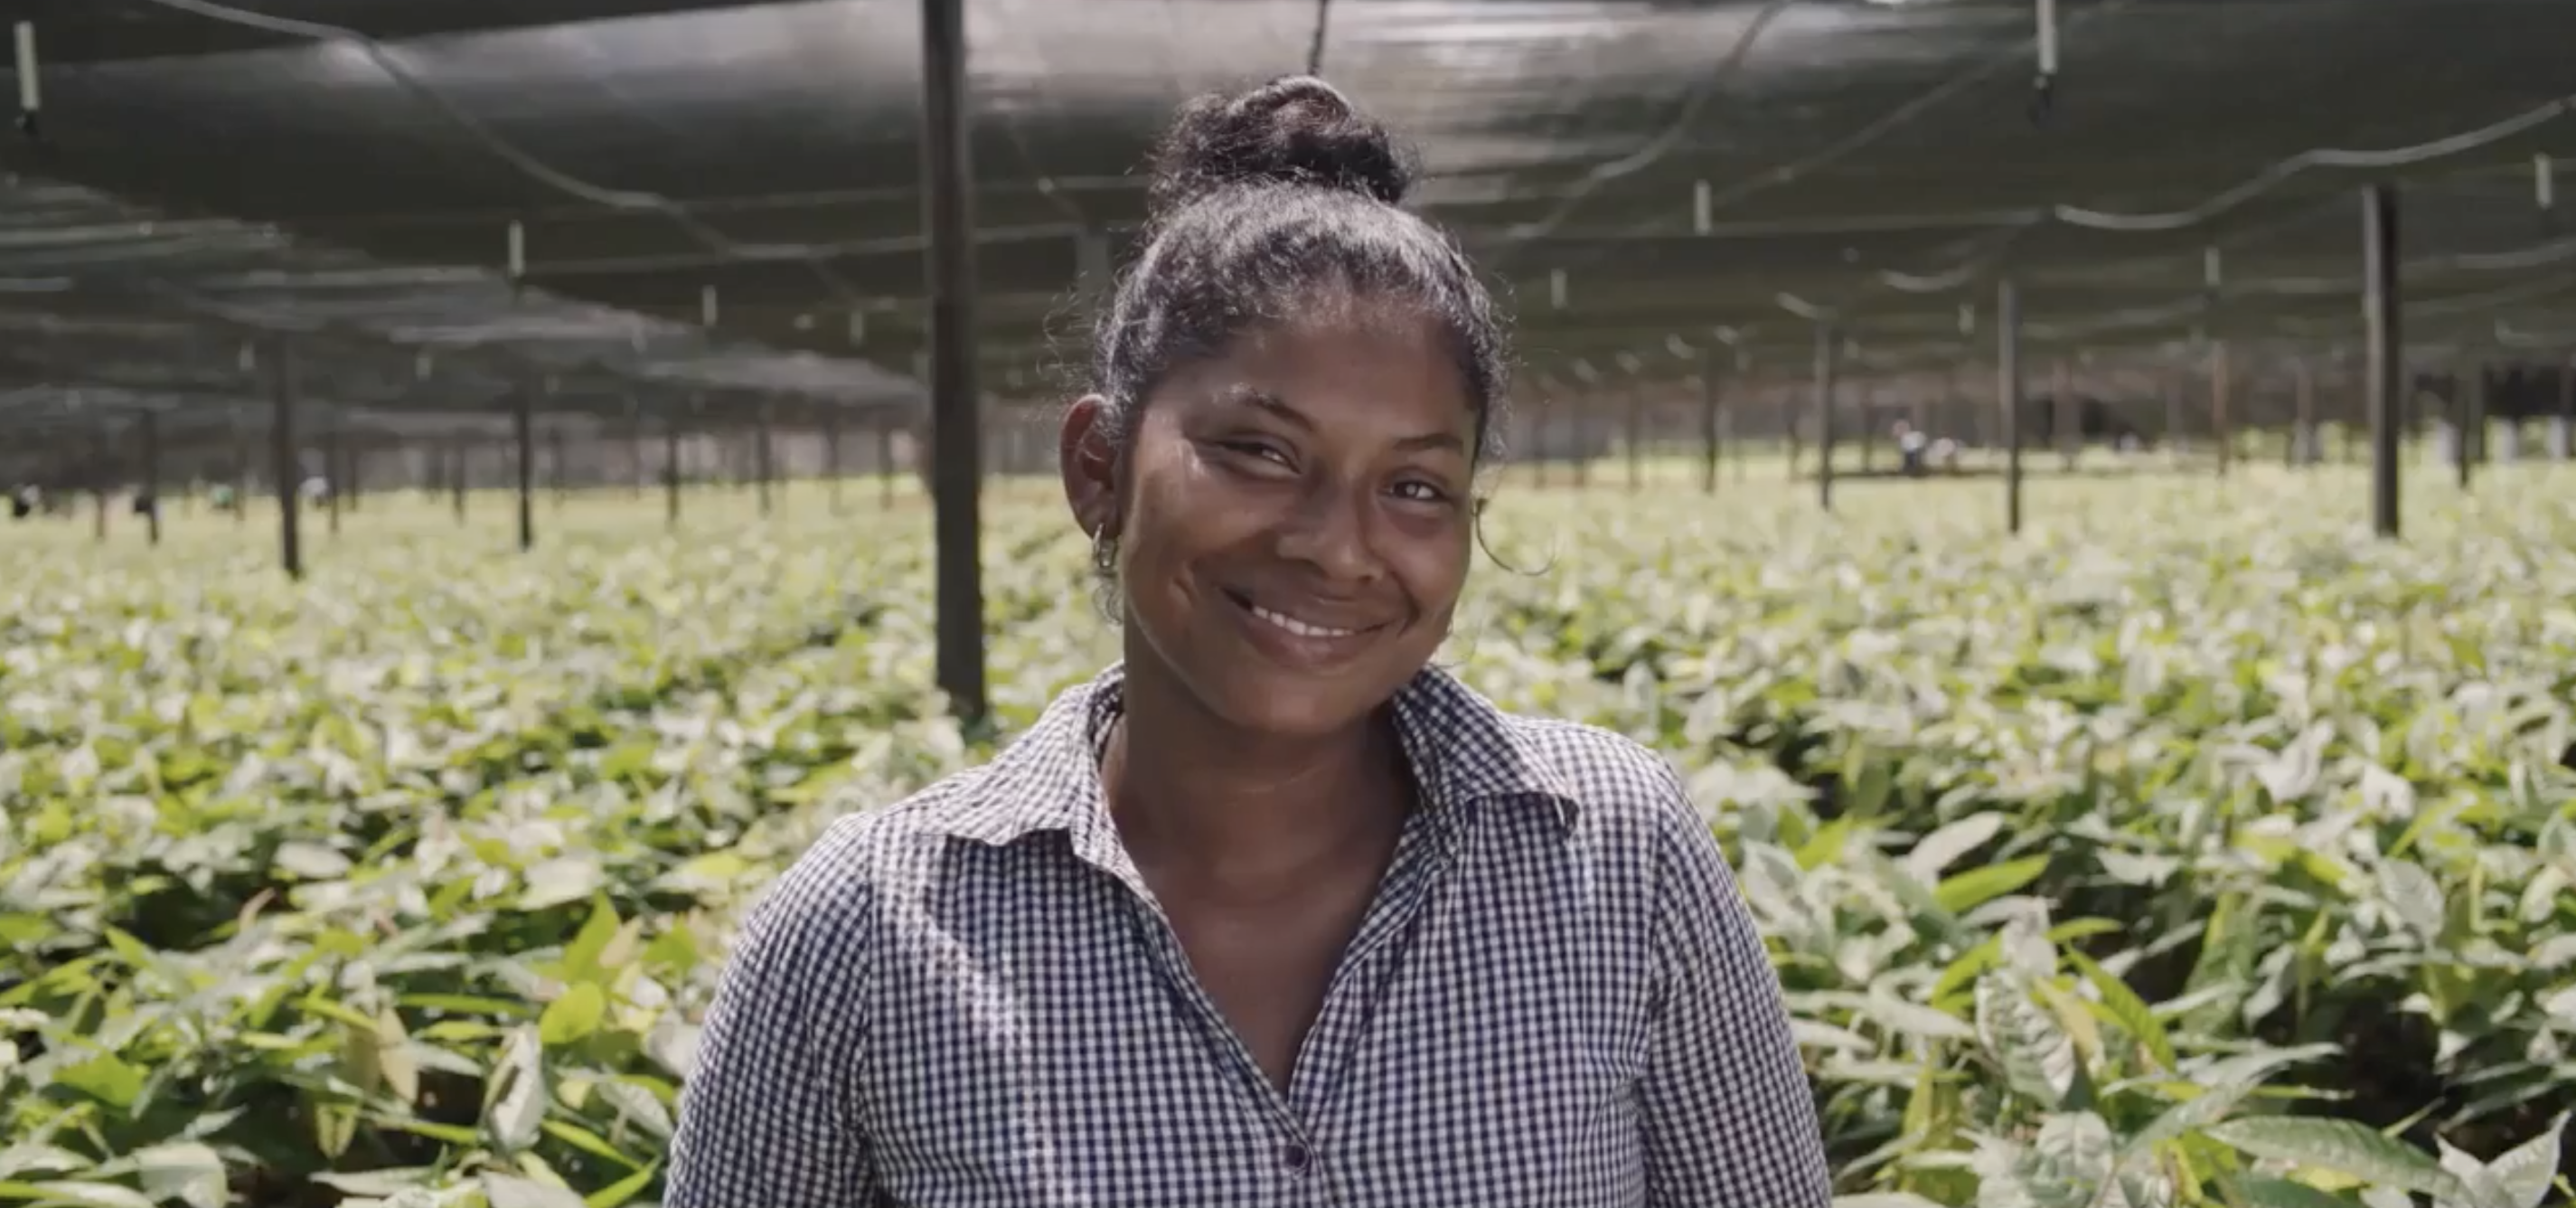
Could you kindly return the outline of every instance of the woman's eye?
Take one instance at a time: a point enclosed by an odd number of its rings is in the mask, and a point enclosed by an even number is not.
[[[1448,497],[1446,492],[1431,483],[1418,480],[1407,480],[1396,483],[1394,490],[1400,497],[1415,502],[1436,503],[1445,501]]]
[[[1262,459],[1286,466],[1291,464],[1285,453],[1273,446],[1263,442],[1247,441],[1227,442],[1221,446],[1231,452],[1247,457]]]

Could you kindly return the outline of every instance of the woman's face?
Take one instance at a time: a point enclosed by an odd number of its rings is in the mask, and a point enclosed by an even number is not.
[[[1162,672],[1217,717],[1256,733],[1315,736],[1352,724],[1388,699],[1426,664],[1444,639],[1467,572],[1474,515],[1472,479],[1477,418],[1438,323],[1408,306],[1360,301],[1315,307],[1297,320],[1247,331],[1224,356],[1177,368],[1145,401],[1120,486],[1090,432],[1098,413],[1095,399],[1076,406],[1066,422],[1064,467],[1070,500],[1088,532],[1107,524],[1120,540],[1118,567],[1127,604],[1129,675]]]

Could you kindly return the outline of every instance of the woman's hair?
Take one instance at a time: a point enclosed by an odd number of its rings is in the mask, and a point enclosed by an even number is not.
[[[1247,329],[1284,319],[1319,292],[1361,300],[1393,299],[1417,306],[1442,326],[1476,416],[1475,454],[1480,463],[1499,457],[1508,383],[1508,332],[1487,290],[1458,246],[1424,219],[1400,207],[1415,176],[1383,125],[1357,112],[1337,90],[1313,77],[1287,77],[1235,95],[1207,95],[1186,104],[1153,153],[1142,250],[1118,282],[1114,297],[1096,321],[1092,344],[1092,389],[1106,400],[1097,431],[1122,462],[1146,397],[1177,366],[1220,355]]]

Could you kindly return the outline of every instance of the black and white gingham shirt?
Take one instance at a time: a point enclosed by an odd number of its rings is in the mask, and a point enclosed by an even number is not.
[[[1058,700],[989,765],[948,778],[901,804],[839,821],[752,912],[702,1035],[671,1158],[666,1208],[1017,1208],[1021,1206],[1367,1208],[1826,1208],[1831,1198],[1816,1116],[1769,964],[1715,841],[1660,757],[1606,730],[1508,715],[1443,672],[1426,670],[1397,699],[1398,730],[1424,794],[1299,1055],[1288,1094],[1276,1093],[1204,994],[1107,815],[1096,761],[1123,682],[1117,667]]]

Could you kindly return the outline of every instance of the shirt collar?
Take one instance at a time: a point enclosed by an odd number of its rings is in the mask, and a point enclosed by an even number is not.
[[[1082,839],[1106,819],[1105,796],[1099,773],[1100,752],[1123,699],[1124,664],[1113,664],[1096,677],[1057,696],[1028,731],[1008,745],[931,824],[948,834],[1000,846],[1037,831],[1067,831]],[[1431,809],[1446,811],[1509,802],[1550,810],[1561,826],[1571,829],[1580,807],[1565,779],[1549,767],[1497,706],[1445,671],[1426,666],[1393,699],[1398,737]]]

